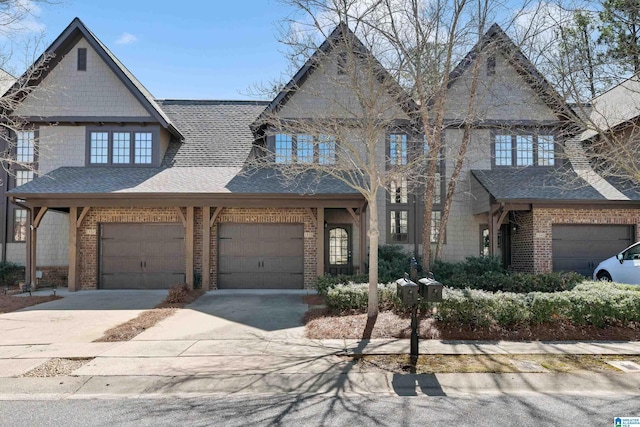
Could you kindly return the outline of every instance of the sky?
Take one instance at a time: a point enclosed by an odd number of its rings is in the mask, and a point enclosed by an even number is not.
[[[43,30],[45,35],[39,54],[58,36],[75,17],[79,18],[120,60],[157,99],[208,99],[225,100],[258,99],[252,86],[290,78],[287,74],[287,62],[282,52],[284,48],[278,41],[277,22],[287,16],[288,10],[276,0],[210,0],[206,1],[186,0],[173,1],[159,0],[52,0],[56,3],[39,5],[27,24],[27,28]]]

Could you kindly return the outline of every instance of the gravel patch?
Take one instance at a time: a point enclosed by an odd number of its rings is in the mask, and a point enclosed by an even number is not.
[[[41,365],[21,375],[21,377],[32,377],[34,378],[41,377],[39,378],[48,377],[67,376],[93,359],[94,358],[76,359],[54,358],[47,361]]]

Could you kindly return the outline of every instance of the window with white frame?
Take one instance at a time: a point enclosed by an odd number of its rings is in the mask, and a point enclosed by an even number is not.
[[[395,133],[389,135],[389,164],[393,166],[401,166],[407,164],[408,157],[408,153],[407,134],[401,133]]]
[[[513,134],[509,133],[500,133],[495,135],[494,140],[494,162],[496,166],[516,166],[520,167],[535,166],[553,166],[555,163],[555,139],[553,134],[517,133]]]
[[[439,211],[432,211],[431,216],[431,226],[430,235],[431,241],[432,243],[436,243],[438,241],[439,233],[441,222],[441,217],[442,213]]]
[[[17,170],[15,173],[15,186],[18,187],[27,183],[33,180],[34,175],[34,171],[28,170]]]
[[[16,132],[16,158],[17,162],[22,163],[33,163],[35,160],[35,131],[29,130],[31,131],[20,131]]]
[[[90,165],[150,165],[153,161],[153,132],[135,131],[91,131],[89,135],[88,151],[89,150],[88,160]]]
[[[334,137],[327,135],[320,135],[316,136],[308,134],[275,134],[273,141],[273,150],[275,157],[275,163],[287,164],[302,163],[315,163],[323,165],[330,165],[336,163],[336,142]]]
[[[17,208],[13,210],[13,242],[24,242],[26,241],[28,213],[26,209]]]

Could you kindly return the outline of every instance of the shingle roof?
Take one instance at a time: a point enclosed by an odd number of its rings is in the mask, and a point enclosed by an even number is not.
[[[171,143],[163,161],[164,166],[188,167],[193,166],[226,167],[243,165],[251,149],[254,138],[249,126],[265,108],[268,102],[252,101],[211,101],[189,100],[157,100],[159,105],[181,130],[184,136],[184,142],[180,143],[176,142]]]
[[[561,169],[528,167],[529,168],[504,168],[489,170],[473,170],[472,174],[485,189],[498,201],[516,200],[521,201],[527,200],[544,201],[590,201],[607,200],[604,196],[579,177],[573,170],[566,168]]]
[[[77,194],[148,194],[152,193],[213,194],[286,194],[290,195],[337,194],[359,194],[340,180],[311,171],[298,176],[295,180],[286,180],[276,167],[249,171],[236,167],[183,167],[162,168],[122,167],[62,167],[8,192],[19,197],[40,194],[54,195]]]

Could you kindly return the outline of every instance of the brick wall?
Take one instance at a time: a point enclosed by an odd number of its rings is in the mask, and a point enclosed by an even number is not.
[[[91,208],[78,231],[79,259],[79,284],[81,289],[96,289],[98,280],[97,274],[98,270],[98,228],[100,223],[182,223],[176,208]]]
[[[635,240],[640,240],[640,210],[632,209],[557,209],[545,208],[543,209],[533,209],[533,215],[534,231],[533,235],[534,269],[535,273],[551,272],[553,268],[552,257],[552,225],[557,224],[592,224],[615,225],[635,225]]]
[[[533,212],[513,212],[510,225],[516,225],[518,230],[511,232],[511,268],[515,271],[532,273],[534,270],[534,244],[533,239],[534,231]]]

